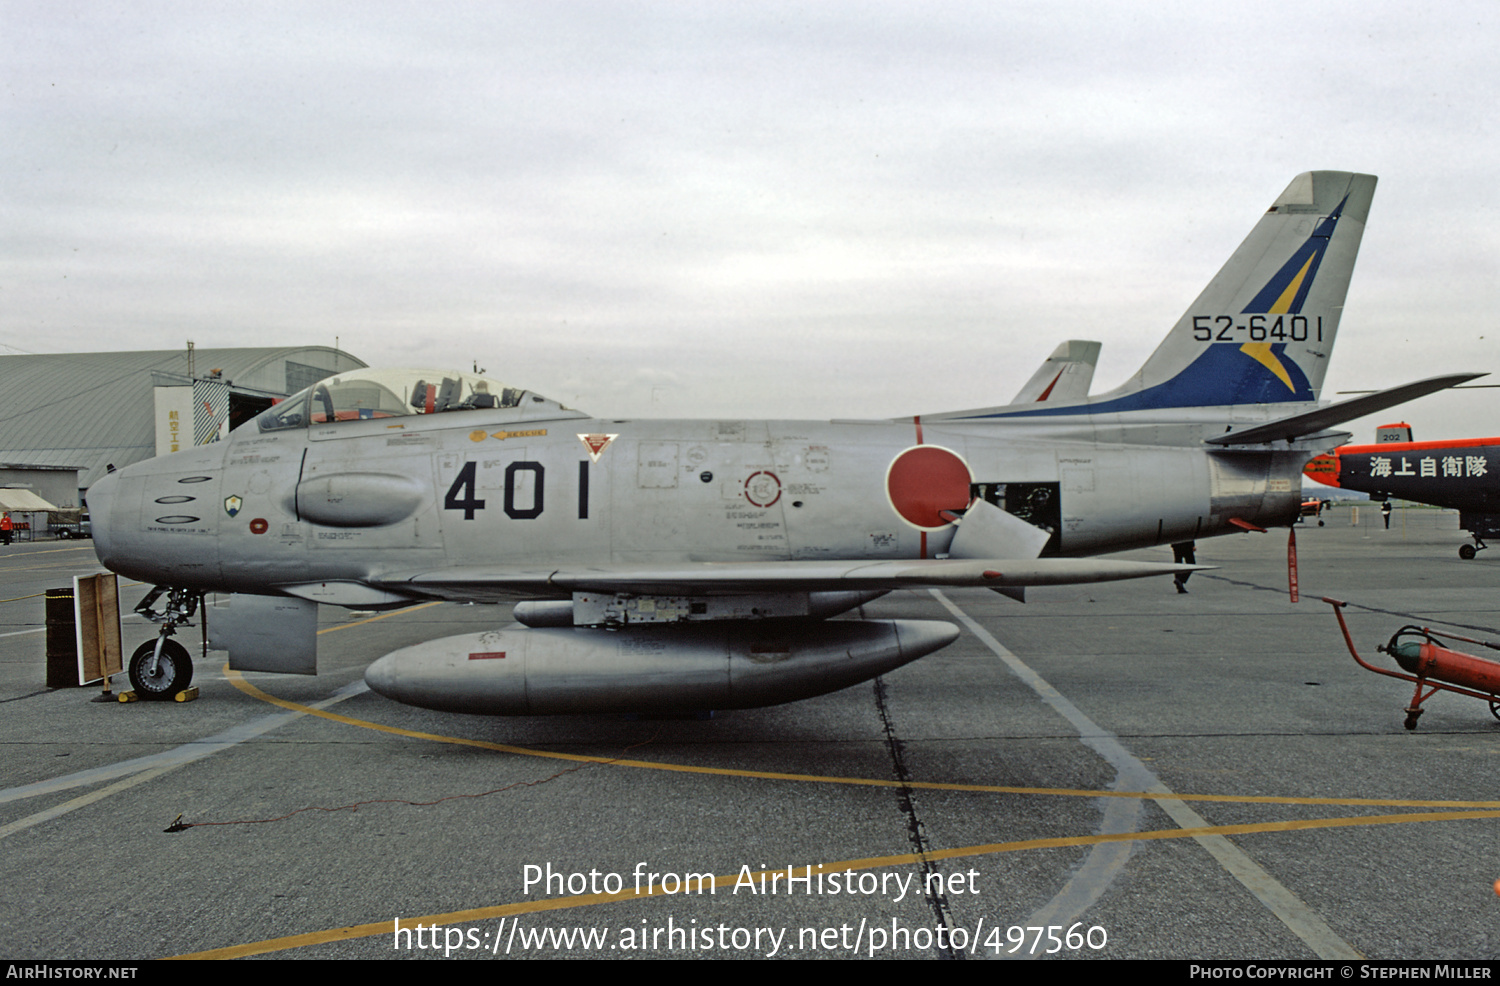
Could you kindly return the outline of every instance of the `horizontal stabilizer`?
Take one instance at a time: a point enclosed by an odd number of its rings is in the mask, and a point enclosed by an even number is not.
[[[724,595],[754,593],[883,590],[924,587],[977,587],[992,588],[1093,583],[1196,571],[1200,566],[1089,558],[1004,559],[925,559],[870,561],[812,561],[701,563],[617,566],[583,566],[573,569],[509,569],[469,567],[418,573],[392,573],[370,581],[378,587],[415,596],[460,601],[499,601],[530,597],[552,597],[574,592],[658,595]]]
[[[1487,375],[1483,373],[1461,373],[1430,378],[1279,419],[1268,423],[1207,439],[1207,443],[1221,446],[1269,443],[1282,440],[1289,441],[1315,434],[1331,427]]]

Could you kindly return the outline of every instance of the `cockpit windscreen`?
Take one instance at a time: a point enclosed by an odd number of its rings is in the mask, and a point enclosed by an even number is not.
[[[282,401],[263,412],[256,420],[260,432],[297,428],[317,424],[469,410],[513,407],[519,405],[523,391],[477,374],[438,370],[379,370],[366,368],[330,377]]]

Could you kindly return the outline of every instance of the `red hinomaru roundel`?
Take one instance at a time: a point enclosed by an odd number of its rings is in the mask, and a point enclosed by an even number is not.
[[[892,507],[905,522],[921,530],[938,530],[951,524],[941,516],[940,511],[965,509],[970,501],[971,473],[965,460],[952,450],[940,446],[922,445],[908,448],[897,455],[888,468],[886,479],[886,490]]]

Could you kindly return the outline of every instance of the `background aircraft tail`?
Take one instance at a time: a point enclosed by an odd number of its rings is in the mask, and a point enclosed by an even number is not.
[[[1038,402],[1075,403],[1086,399],[1101,349],[1101,342],[1070,340],[1060,344],[1012,400],[1012,404],[1034,403]]]

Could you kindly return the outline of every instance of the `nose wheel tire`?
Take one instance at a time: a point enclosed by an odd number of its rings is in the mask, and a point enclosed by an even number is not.
[[[157,642],[153,639],[141,645],[134,653],[129,663],[128,674],[133,688],[142,699],[155,700],[170,700],[176,695],[190,686],[193,674],[193,666],[187,650],[175,640],[167,639],[162,642],[161,653],[153,674],[152,664]]]
[[[1459,555],[1462,560],[1472,560],[1476,555],[1476,551],[1475,546],[1468,544],[1462,544],[1459,549]]]

